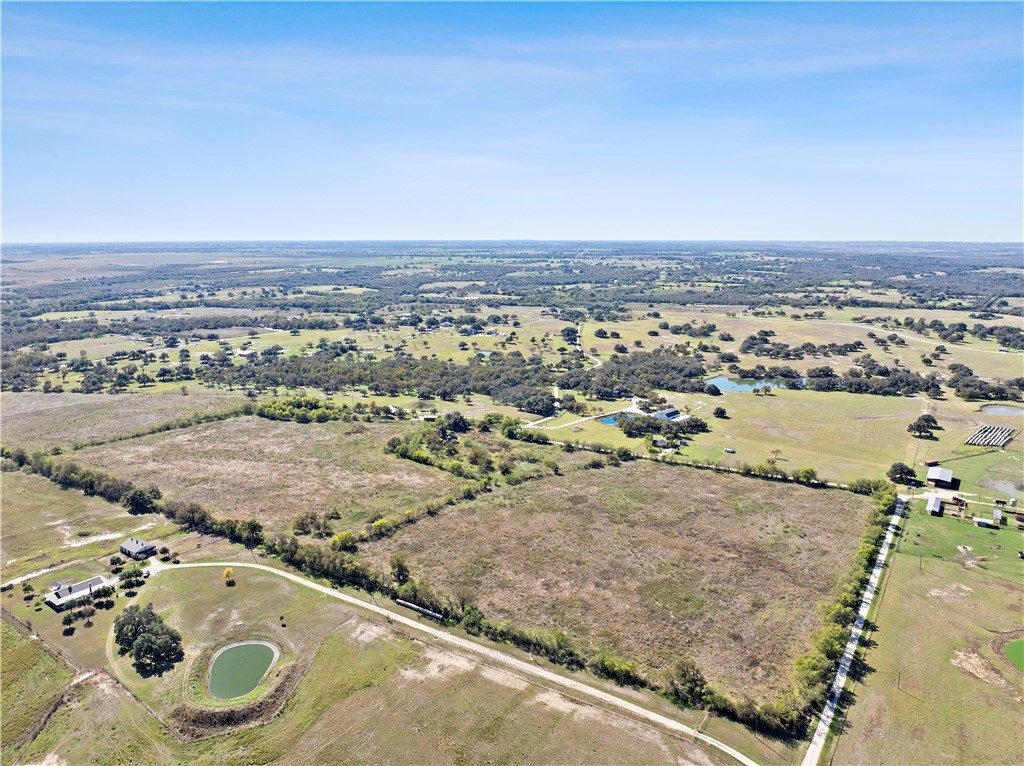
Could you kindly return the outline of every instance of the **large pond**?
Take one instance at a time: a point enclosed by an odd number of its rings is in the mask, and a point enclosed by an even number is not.
[[[210,672],[209,688],[211,695],[218,699],[225,700],[242,697],[256,688],[274,662],[277,652],[270,644],[259,642],[246,642],[227,647],[216,654]]]
[[[1005,405],[989,404],[981,407],[981,412],[992,415],[1017,416],[1024,415],[1024,408],[1011,405]]]
[[[720,391],[727,392],[750,392],[756,387],[760,387],[768,384],[774,388],[785,388],[786,380],[782,379],[765,379],[761,380],[747,379],[733,379],[723,375],[706,380],[705,383],[715,385]],[[807,379],[800,379],[805,382]]]

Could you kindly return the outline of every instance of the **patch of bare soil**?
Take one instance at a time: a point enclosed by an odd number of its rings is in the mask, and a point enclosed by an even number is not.
[[[960,555],[956,556],[953,560],[965,567],[976,567],[980,562],[984,560],[982,557],[974,555],[970,552],[974,549],[972,547],[961,544],[957,546]]]
[[[304,675],[309,665],[292,664],[281,673],[276,683],[268,692],[258,699],[249,703],[223,708],[208,708],[187,704],[180,704],[171,711],[168,723],[176,737],[185,741],[196,740],[227,733],[233,730],[265,723],[274,718],[281,710]]]
[[[957,668],[987,684],[1006,690],[1013,691],[1014,687],[1007,681],[991,663],[972,649],[961,649],[956,651],[950,661]],[[1016,700],[1024,702],[1024,698],[1017,696]]]
[[[947,601],[958,601],[962,600],[968,595],[973,592],[973,589],[961,583],[953,583],[943,588],[939,588],[931,589],[928,593],[928,597],[937,597]]]
[[[36,761],[24,766],[71,766],[65,760],[55,753],[49,753],[42,760]]]
[[[428,663],[421,667],[402,667],[399,672],[403,679],[414,682],[421,682],[427,680],[443,680],[462,673],[470,672],[476,667],[476,663],[458,654],[442,651],[428,645],[422,652]]]

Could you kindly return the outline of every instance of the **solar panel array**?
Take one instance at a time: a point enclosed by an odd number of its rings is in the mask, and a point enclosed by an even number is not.
[[[1008,427],[990,426],[982,426],[965,441],[966,445],[1001,447],[1005,446],[1012,438],[1015,432],[1013,428]]]

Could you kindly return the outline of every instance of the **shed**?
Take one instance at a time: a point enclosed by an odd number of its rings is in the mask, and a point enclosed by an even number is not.
[[[942,515],[943,511],[943,507],[942,500],[937,496],[932,496],[928,498],[926,508],[930,515]]]
[[[156,546],[141,539],[137,538],[130,538],[120,545],[120,552],[130,558],[137,560],[146,558],[156,553]]]
[[[927,481],[932,483],[936,486],[948,486],[952,484],[954,479],[953,474],[951,469],[936,466],[929,468],[927,474]]]

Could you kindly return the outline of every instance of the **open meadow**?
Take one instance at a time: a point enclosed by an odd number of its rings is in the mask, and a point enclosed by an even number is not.
[[[60,446],[66,450],[76,443],[115,438],[195,415],[202,415],[234,409],[242,402],[240,394],[218,389],[204,389],[193,385],[189,396],[183,396],[177,388],[172,393],[147,395],[127,394],[114,395],[61,393],[53,394],[4,392],[0,397],[0,424],[2,428],[4,447],[20,447],[29,451]]]
[[[331,422],[317,425],[275,421],[249,416],[82,450],[73,455],[76,461],[96,467],[142,485],[155,484],[170,498],[197,502],[219,517],[259,520],[267,532],[290,531],[292,522],[303,513],[336,514],[339,529],[370,520],[371,516],[416,509],[453,491],[460,483],[449,474],[385,454],[386,441],[411,429],[415,423],[361,422]]]
[[[473,502],[463,503],[426,522],[407,527],[390,539],[361,545],[359,554],[383,569],[395,553],[405,557],[413,573],[449,593],[466,595],[492,619],[509,619],[518,625],[564,631],[586,647],[608,649],[635,661],[655,677],[684,655],[693,658],[709,680],[732,692],[764,701],[785,687],[794,658],[805,651],[810,634],[821,625],[817,610],[856,551],[871,501],[847,493],[766,482],[638,461],[615,468],[581,471],[500,490]]]

